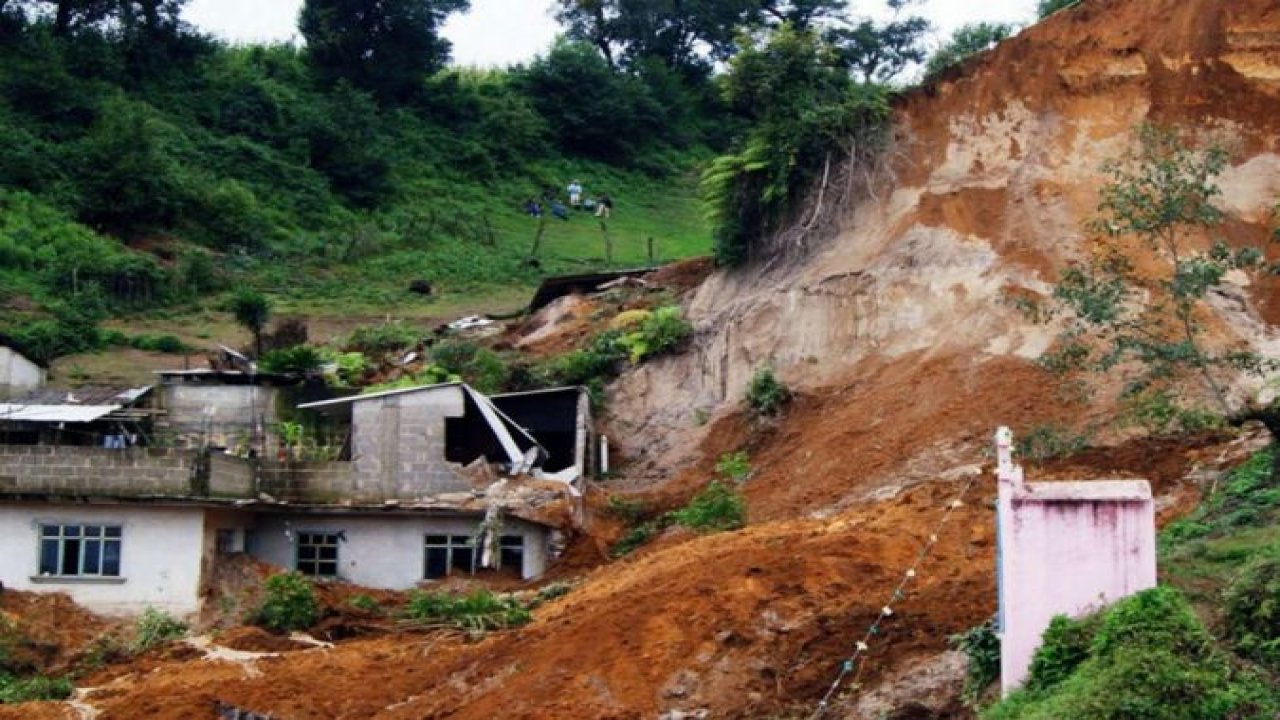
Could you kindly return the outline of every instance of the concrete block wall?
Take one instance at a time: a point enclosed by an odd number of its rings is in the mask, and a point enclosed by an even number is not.
[[[428,392],[411,393],[356,401],[353,406],[353,436],[354,492],[361,497],[384,499],[409,499],[429,495],[470,490],[470,483],[456,472],[445,459],[445,419],[451,417],[461,417],[466,410],[461,386],[443,386]]]
[[[145,448],[111,449],[80,447],[27,446],[0,446],[0,495],[29,494],[102,495],[117,497],[163,496],[187,497],[193,494],[195,451]]]
[[[375,487],[372,491],[357,489],[355,481],[355,470],[352,463],[332,461],[328,462],[288,462],[284,463],[264,462],[259,469],[261,491],[279,500],[317,504],[338,503],[345,500],[380,502],[391,497],[380,494]]]
[[[232,446],[251,437],[255,424],[255,418],[261,419],[262,428],[269,433],[279,419],[277,409],[280,393],[279,388],[256,385],[220,385],[195,383],[187,384],[176,383],[163,385],[159,394],[161,406],[166,412],[160,423],[164,429],[195,446],[207,443],[217,446]]]
[[[245,459],[214,451],[209,457],[209,474],[208,493],[211,498],[251,498],[257,495],[257,472],[253,464]]]

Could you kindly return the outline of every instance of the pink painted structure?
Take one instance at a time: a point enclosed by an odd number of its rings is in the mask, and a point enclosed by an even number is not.
[[[1012,432],[1002,426],[996,435],[998,463],[998,557],[1002,692],[1008,693],[1023,683],[1044,630],[1055,615],[1077,616],[1156,585],[1156,561],[1154,507],[1150,486],[1146,480],[1025,483],[1021,468],[1012,462]]]

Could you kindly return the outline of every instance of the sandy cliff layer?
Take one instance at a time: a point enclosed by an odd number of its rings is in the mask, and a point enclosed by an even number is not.
[[[1138,123],[1152,122],[1184,128],[1206,141],[1224,141],[1234,150],[1232,164],[1221,180],[1224,207],[1231,213],[1225,232],[1235,242],[1265,243],[1280,188],[1280,8],[1273,2],[1231,0],[1094,0],[1026,31],[929,88],[910,94],[899,105],[890,166],[872,196],[850,209],[842,231],[812,256],[759,277],[749,271],[718,274],[702,287],[691,304],[701,340],[693,353],[636,371],[618,387],[617,440],[645,474],[661,479],[698,445],[700,417],[733,409],[756,368],[769,363],[795,388],[821,393],[871,375],[888,362],[909,362],[921,368],[915,392],[941,395],[984,392],[983,365],[999,358],[1035,358],[1053,339],[1051,329],[1031,324],[1005,301],[1011,291],[1045,292],[1061,267],[1085,253],[1084,223],[1096,206],[1101,163],[1123,151]],[[1270,321],[1280,320],[1275,288],[1255,289],[1255,311]],[[928,366],[944,358],[966,369],[944,386],[930,383]],[[1262,327],[1242,316],[1227,319],[1245,333],[1259,334]]]

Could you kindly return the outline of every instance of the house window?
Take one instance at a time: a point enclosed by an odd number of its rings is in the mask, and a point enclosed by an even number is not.
[[[523,536],[515,535],[502,535],[500,541],[500,567],[513,569],[518,573],[523,573],[524,542]]]
[[[341,532],[323,532],[306,531],[298,533],[296,570],[305,575],[320,577],[336,577],[338,573],[338,545],[341,539]]]
[[[40,525],[40,551],[39,574],[49,576],[80,577],[120,577],[122,530],[121,526],[77,525]]]
[[[475,565],[475,553],[471,536],[443,535],[427,535],[425,541],[425,560],[424,577],[428,579],[441,578],[457,572],[473,573]]]

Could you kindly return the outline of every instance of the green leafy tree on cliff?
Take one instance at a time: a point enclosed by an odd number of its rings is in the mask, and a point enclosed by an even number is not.
[[[1238,372],[1261,374],[1275,368],[1276,363],[1239,346],[1222,347],[1206,339],[1207,297],[1233,271],[1258,272],[1270,270],[1259,247],[1231,247],[1213,235],[1225,217],[1214,201],[1222,192],[1214,180],[1226,167],[1228,153],[1218,145],[1202,149],[1189,147],[1176,131],[1146,125],[1139,127],[1134,148],[1106,164],[1097,217],[1088,226],[1097,238],[1089,260],[1066,270],[1053,292],[1056,308],[1068,310],[1069,321],[1056,349],[1041,359],[1048,368],[1065,372],[1125,373],[1124,397],[1139,406],[1156,407],[1184,429],[1194,429],[1208,415],[1187,394],[1188,382],[1200,385],[1215,413],[1234,420],[1253,416],[1265,422],[1273,435],[1280,439],[1280,406],[1240,408],[1228,395],[1225,381]]]

